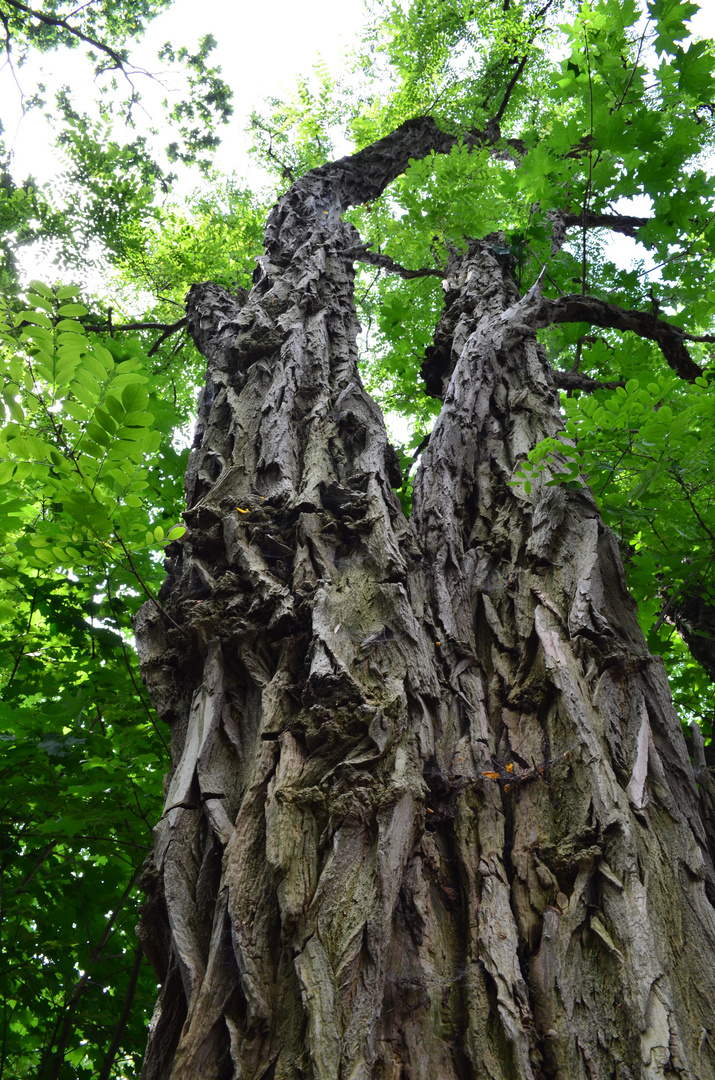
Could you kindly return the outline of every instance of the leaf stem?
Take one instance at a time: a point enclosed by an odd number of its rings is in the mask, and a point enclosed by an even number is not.
[[[187,636],[186,630],[177,623],[165,609],[154,595],[146,584],[136,568],[134,564],[130,553],[119,533],[115,529],[113,534],[121,546],[128,561],[130,570],[148,597],[158,610],[168,621],[172,626],[178,630],[185,636]]]

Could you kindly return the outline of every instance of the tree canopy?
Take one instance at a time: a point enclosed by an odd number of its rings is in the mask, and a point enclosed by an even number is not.
[[[414,118],[426,117],[444,137],[439,149],[411,162],[383,194],[346,213],[357,231],[362,378],[398,433],[403,508],[411,506],[412,481],[439,405],[446,360],[431,338],[443,305],[446,261],[469,238],[487,237],[524,294],[539,280],[554,320],[540,334],[563,387],[564,436],[540,444],[510,481],[526,490],[546,461],[566,461],[557,483],[576,485],[585,476],[618,540],[651,652],[662,654],[682,721],[711,735],[715,670],[715,587],[713,575],[715,399],[713,395],[715,183],[711,162],[715,108],[714,43],[692,39],[688,23],[697,5],[676,0],[573,2],[430,0],[377,4],[347,72],[319,65],[288,100],[273,99],[251,119],[255,154],[272,179],[257,193],[211,170],[211,156],[231,108],[229,89],[210,61],[211,40],[163,57],[187,67],[187,96],[166,106],[170,141],[133,128],[140,76],[130,65],[131,44],[164,3],[97,2],[78,9],[49,0],[37,7],[0,0],[6,54],[18,59],[61,47],[88,49],[110,89],[96,115],[80,111],[68,90],[52,106],[67,166],[52,192],[14,176],[6,153],[0,185],[0,370],[5,421],[0,438],[0,653],[2,758],[3,1076],[105,1077],[137,1076],[156,984],[134,939],[143,863],[159,811],[168,740],[140,682],[130,619],[148,598],[162,612],[163,548],[182,532],[183,477],[204,363],[185,331],[184,296],[192,283],[209,279],[235,291],[250,287],[269,206],[301,175],[334,159],[337,140],[359,150]],[[43,281],[23,278],[22,248],[39,242],[52,260]],[[197,170],[197,192],[187,199],[173,195],[173,166]],[[47,106],[40,86],[26,107]]]

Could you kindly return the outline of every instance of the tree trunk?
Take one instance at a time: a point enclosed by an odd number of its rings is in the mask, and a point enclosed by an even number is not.
[[[156,707],[171,726],[174,764],[146,883],[148,899],[139,935],[162,983],[142,1075],[147,1080],[437,1080],[559,1078],[715,1077],[715,880],[690,761],[660,660],[649,656],[627,590],[616,544],[586,487],[512,486],[513,471],[536,442],[560,429],[557,393],[545,355],[535,339],[538,288],[520,299],[497,240],[487,237],[454,256],[445,281],[446,306],[428,363],[445,403],[416,477],[413,517],[407,522],[392,489],[398,468],[379,411],[359,382],[352,292],[357,235],[339,216],[348,205],[373,197],[415,157],[452,143],[428,121],[419,119],[361,153],[303,176],[272,212],[257,282],[250,296],[233,297],[214,285],[194,286],[188,298],[189,327],[209,366],[187,478],[187,535],[171,546],[161,605],[145,604],[135,625],[143,672]]]

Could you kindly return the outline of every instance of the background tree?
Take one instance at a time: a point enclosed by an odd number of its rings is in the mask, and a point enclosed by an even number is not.
[[[650,654],[626,586],[617,538],[604,524],[580,466],[611,476],[599,491],[643,587],[643,550],[652,561],[648,588],[662,609],[644,615],[652,640],[709,573],[709,499],[700,470],[712,442],[708,377],[709,310],[698,306],[690,258],[710,252],[712,181],[697,165],[709,141],[714,58],[706,43],[681,44],[693,6],[605,3],[592,6],[420,4],[394,9],[374,48],[384,51],[398,82],[389,103],[357,101],[352,127],[361,151],[302,173],[307,158],[324,156],[330,114],[318,100],[296,114],[305,137],[290,145],[285,111],[255,124],[289,187],[270,213],[251,294],[198,284],[188,295],[188,330],[209,364],[186,481],[187,533],[170,546],[161,605],[145,603],[135,623],[143,676],[158,712],[171,726],[173,766],[156,840],[140,937],[162,982],[143,1077],[492,1077],[715,1075],[712,948],[715,943],[712,783],[698,742],[696,781],[660,659]],[[408,330],[378,378],[404,394],[419,367],[439,412],[414,477],[410,520],[392,490],[401,483],[382,418],[359,380],[353,262],[358,259],[397,275],[372,310]],[[639,235],[664,265],[645,302],[643,276],[609,264],[601,230]],[[692,562],[658,556],[670,547],[659,501],[675,492]],[[653,206],[648,217],[619,214],[617,200],[646,192]],[[557,61],[555,19],[566,19],[564,59]],[[413,391],[413,410],[426,428],[430,405]],[[572,393],[564,430],[557,387]]]

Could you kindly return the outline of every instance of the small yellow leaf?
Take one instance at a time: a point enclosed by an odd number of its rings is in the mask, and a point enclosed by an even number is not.
[[[489,771],[487,772],[483,772],[483,776],[490,779],[494,780],[498,780],[500,775],[498,772],[493,772]]]
[[[236,508],[240,513],[245,514],[250,512],[250,508],[246,509],[237,506]]]
[[[509,763],[506,767],[506,771],[510,773],[513,772],[514,767],[514,763]]]

